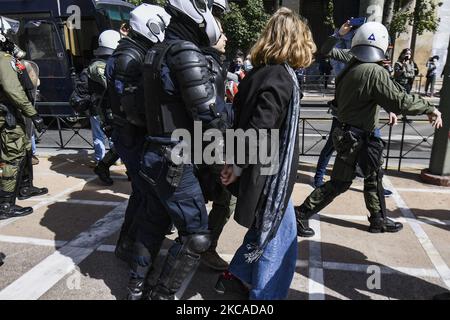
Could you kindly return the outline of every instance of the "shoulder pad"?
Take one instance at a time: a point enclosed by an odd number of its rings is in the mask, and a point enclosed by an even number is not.
[[[208,63],[204,54],[195,44],[186,41],[182,41],[175,44],[171,46],[167,54],[167,63],[170,69],[174,71],[181,70],[185,69],[186,67],[193,68],[197,67],[204,68],[208,68]]]
[[[143,54],[134,49],[129,48],[126,50],[122,50],[118,52],[114,55],[115,63],[115,70],[116,76],[125,75],[131,76],[141,73],[141,68],[145,58]]]
[[[198,52],[202,54],[201,50],[193,43],[188,41],[178,41],[173,44],[172,45],[169,51],[169,54],[176,54],[181,51],[186,51],[186,50],[190,51],[194,51]]]

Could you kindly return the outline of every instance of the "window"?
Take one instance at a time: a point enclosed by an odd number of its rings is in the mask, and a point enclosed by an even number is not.
[[[24,45],[24,48],[27,52],[27,59],[34,61],[39,65],[43,76],[56,77],[65,77],[67,70],[67,62],[64,48],[61,41],[59,32],[54,23],[40,20],[31,20],[26,22],[20,35],[20,41],[18,41]]]
[[[130,13],[132,9],[131,7],[117,5],[105,4],[97,4],[97,10],[99,11],[101,18],[101,27],[105,29],[113,29],[118,30],[123,22],[128,22],[130,18]]]

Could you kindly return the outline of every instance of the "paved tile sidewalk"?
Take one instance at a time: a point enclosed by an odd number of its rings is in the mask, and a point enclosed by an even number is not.
[[[450,288],[450,189],[421,184],[418,175],[419,167],[401,172],[389,171],[384,184],[395,193],[386,201],[391,216],[405,224],[404,230],[396,234],[369,234],[367,216],[362,193],[362,181],[356,181],[349,192],[341,196],[311,222],[317,236],[309,239],[299,239],[299,256],[297,272],[288,299],[427,299]],[[0,221],[0,250],[7,255],[5,265],[0,268],[0,299],[123,299],[128,275],[126,265],[115,258],[113,252],[130,188],[123,166],[113,167],[114,187],[103,187],[93,173],[86,153],[52,154],[43,158],[35,169],[36,185],[49,187],[49,195],[19,203],[35,207],[35,214],[23,218]],[[223,297],[216,294],[213,289],[218,274],[201,265],[179,294],[181,299],[234,299],[232,295]],[[226,260],[231,260],[246,231],[231,220],[225,228],[218,250]],[[314,165],[302,163],[293,197],[295,204],[300,204],[312,189],[310,185],[314,169]],[[172,240],[168,239],[163,248],[169,247]]]

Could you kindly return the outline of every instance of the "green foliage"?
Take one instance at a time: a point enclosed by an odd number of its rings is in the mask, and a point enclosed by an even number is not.
[[[241,49],[244,53],[248,51],[258,38],[260,33],[266,25],[269,17],[267,13],[265,12],[263,2],[262,0],[243,0],[238,4],[231,1],[230,5],[231,10],[222,20],[224,31],[228,37],[227,50],[229,57],[233,56],[238,49]],[[166,0],[148,0],[144,1],[140,0],[128,0],[128,2],[138,5],[144,2],[161,5],[165,4]]]
[[[414,26],[418,35],[420,35],[427,31],[436,32],[440,19],[436,16],[437,7],[442,5],[442,3],[436,3],[432,0],[417,0],[414,8],[410,5],[402,10],[398,10],[394,15],[390,27],[391,34],[398,36],[398,35],[407,31],[407,26]]]
[[[411,13],[407,12],[398,12],[394,14],[394,15],[390,25],[390,33],[393,35],[399,35],[399,34],[407,32],[407,28],[409,24]]]
[[[262,0],[248,0],[246,1],[242,1],[241,4],[234,3],[230,3],[230,8],[231,10],[222,20],[224,31],[228,39],[227,48],[227,56],[232,57],[238,49],[240,49],[245,53],[249,51],[251,47],[256,41],[264,28],[270,16],[265,12]]]
[[[324,24],[330,27],[334,30],[336,28],[334,20],[334,4],[333,0],[328,0],[325,5],[326,6],[325,11],[325,19]]]
[[[418,35],[422,34],[426,31],[436,32],[439,25],[440,19],[436,15],[437,6],[441,6],[442,3],[435,4],[434,0],[417,0],[415,9],[414,14],[414,19],[413,24],[415,25]]]

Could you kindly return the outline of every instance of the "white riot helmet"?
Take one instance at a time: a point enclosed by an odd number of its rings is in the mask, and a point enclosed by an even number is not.
[[[131,12],[130,25],[133,31],[143,36],[151,41],[151,42],[156,43],[164,41],[166,28],[170,24],[171,16],[161,7],[144,3],[139,6]]]
[[[229,12],[230,10],[230,8],[227,0],[213,0],[213,12],[215,11],[214,9],[216,9],[219,13],[220,14],[225,14]]]
[[[218,24],[212,13],[213,0],[168,0],[168,5],[178,11],[182,13],[188,17],[197,24],[198,24],[201,29],[204,30],[209,39],[210,45],[215,45],[220,38],[221,34]]]
[[[22,59],[26,57],[26,52],[21,49],[15,44],[10,40],[9,36],[18,32],[20,24],[18,21],[0,16],[0,50],[4,51],[12,55],[17,59]]]
[[[352,41],[352,45],[351,52],[357,60],[364,62],[379,62],[385,60],[385,54],[387,51],[389,44],[389,35],[385,26],[378,22],[369,22],[362,25],[357,31]]]
[[[94,55],[97,56],[107,56],[112,55],[114,51],[117,47],[121,38],[121,36],[119,32],[114,30],[106,30],[100,34],[98,41],[99,47],[94,51]]]

